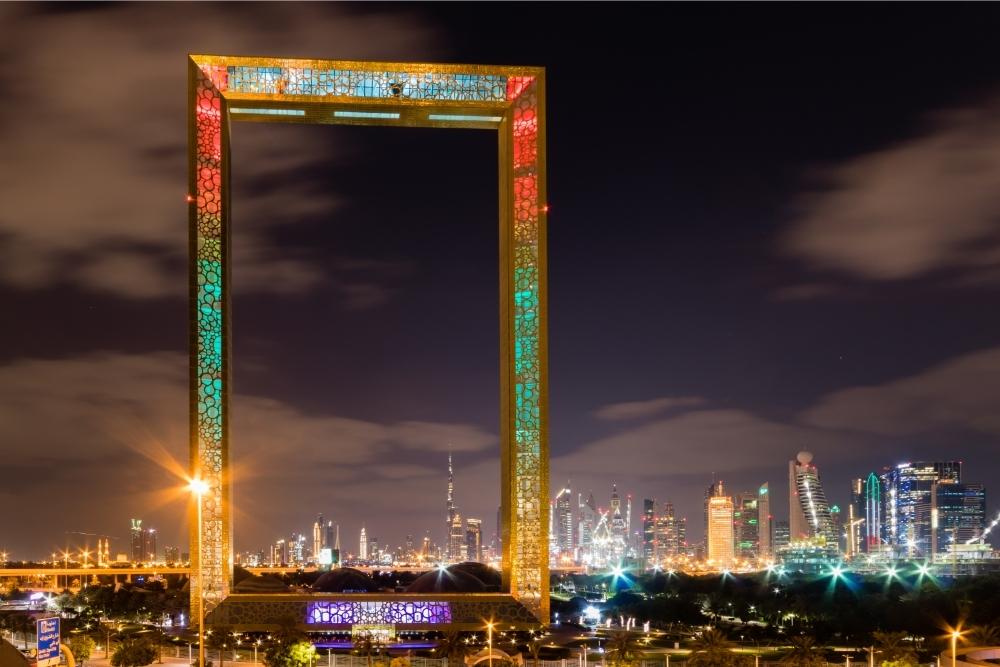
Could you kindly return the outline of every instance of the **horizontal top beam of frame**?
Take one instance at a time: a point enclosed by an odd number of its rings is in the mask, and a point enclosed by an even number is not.
[[[204,71],[214,70],[212,76],[229,102],[335,102],[346,105],[363,103],[410,107],[415,106],[455,107],[454,115],[463,115],[464,109],[479,110],[504,108],[510,104],[512,88],[516,90],[518,79],[543,76],[544,69],[535,67],[343,61],[192,55],[191,60]]]

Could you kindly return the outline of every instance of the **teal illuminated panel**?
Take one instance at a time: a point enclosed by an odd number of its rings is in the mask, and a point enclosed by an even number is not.
[[[355,118],[388,119],[400,119],[400,113],[388,112],[351,111],[338,111],[340,110],[334,112],[334,117]]]
[[[486,116],[453,114],[429,114],[428,119],[436,121],[471,122],[483,122],[496,123],[502,121],[502,116]]]
[[[244,114],[274,115],[297,116],[305,116],[305,111],[296,109],[268,108],[230,108],[231,113]]]

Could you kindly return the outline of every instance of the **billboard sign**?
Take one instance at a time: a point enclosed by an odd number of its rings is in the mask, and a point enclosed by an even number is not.
[[[57,665],[60,661],[60,619],[57,617],[36,619],[37,654],[37,667],[46,667],[50,665]]]

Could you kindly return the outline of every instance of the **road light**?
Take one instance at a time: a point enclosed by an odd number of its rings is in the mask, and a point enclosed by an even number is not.
[[[957,642],[963,633],[960,630],[956,629],[950,633],[951,641],[951,666],[956,667],[957,655]]]
[[[493,663],[492,658],[492,640],[494,625],[493,621],[488,621],[486,625],[488,638],[489,662],[489,667],[492,667]]]
[[[204,616],[203,569],[202,508],[202,497],[209,489],[208,483],[197,477],[190,481],[188,488],[195,497],[197,509],[197,543],[198,565],[197,571],[198,583],[198,593],[197,598],[199,638],[199,656],[198,663],[199,667],[205,667],[205,641]]]

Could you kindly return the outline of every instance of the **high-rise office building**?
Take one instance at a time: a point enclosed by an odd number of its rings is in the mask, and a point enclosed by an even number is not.
[[[787,548],[790,543],[790,529],[788,521],[775,521],[773,535],[773,548],[775,556],[783,549]]]
[[[986,503],[985,488],[982,483],[966,483],[946,481],[932,483],[931,492],[931,555],[947,553],[951,544],[963,544],[980,536],[986,528]]]
[[[289,556],[287,543],[283,538],[275,542],[271,547],[270,560],[271,566],[283,566],[289,564]]]
[[[175,546],[166,546],[164,549],[164,559],[168,564],[172,563],[176,564],[181,562],[180,548]]]
[[[675,515],[673,504],[670,502],[666,502],[656,508],[655,523],[655,551],[653,555],[653,565],[659,564],[666,559],[675,558],[683,553],[686,547],[686,528],[684,518],[678,519]]]
[[[876,553],[881,551],[883,542],[882,521],[883,494],[879,477],[873,471],[865,480],[863,489],[864,499],[864,508],[863,550],[868,553]]]
[[[770,560],[774,558],[773,535],[773,518],[770,508],[770,502],[769,485],[765,482],[758,488],[759,549],[758,557],[762,560]]]
[[[334,544],[336,540],[336,532],[332,520],[328,520],[325,527],[323,541],[323,547],[334,549],[335,548]]]
[[[621,502],[620,497],[617,491],[617,486],[613,483],[611,502],[610,535],[614,540],[624,541],[627,537],[626,522],[621,510]]]
[[[142,519],[130,519],[130,552],[129,557],[133,563],[138,563],[143,562],[144,558]]]
[[[821,483],[818,469],[812,463],[813,457],[811,453],[803,451],[798,454],[795,461],[789,461],[789,518],[790,540],[799,540],[813,538],[824,538],[828,545],[838,545],[838,541],[830,511],[830,507]]]
[[[758,557],[759,549],[759,517],[758,494],[751,492],[744,492],[737,496],[734,508],[735,551],[736,557],[742,560],[754,560]]]
[[[731,565],[735,557],[733,524],[734,510],[732,498],[727,496],[714,496],[709,499],[708,508],[707,559],[717,567],[727,567]]]
[[[724,492],[724,485],[722,480],[716,480],[708,487],[705,493],[704,508],[704,524],[706,539],[706,547],[707,545],[707,537],[709,530],[710,520],[709,503],[711,498],[725,495]]]
[[[321,512],[314,523],[312,533],[313,541],[312,558],[314,562],[318,563],[320,559],[322,549],[327,546],[325,543],[325,521]]]
[[[142,541],[143,562],[156,562],[157,558],[157,536],[155,528],[147,528],[143,530]]]
[[[643,559],[646,567],[654,567],[658,562],[658,548],[656,530],[656,521],[657,517],[656,504],[655,499],[643,499],[642,531],[643,533]]]
[[[466,538],[461,515],[456,512],[450,528],[448,546],[448,553],[447,558],[449,562],[455,563],[467,560],[466,555]]]
[[[961,483],[961,461],[936,461],[928,462],[902,463],[888,470],[881,476],[883,491],[883,538],[896,555],[902,557],[926,557],[931,555],[931,486],[937,482]]]
[[[482,562],[482,532],[481,527],[482,523],[481,519],[475,518],[468,518],[466,521],[466,560],[478,562]]]
[[[590,493],[585,501],[582,494],[578,494],[578,518],[577,546],[580,553],[581,560],[585,552],[589,552],[593,543],[594,532],[599,521],[599,515],[593,493]]]
[[[362,561],[367,561],[369,557],[369,549],[368,538],[366,528],[362,525],[359,541],[359,559]]]
[[[555,528],[557,537],[556,543],[559,554],[571,554],[574,546],[573,535],[574,521],[572,509],[572,494],[568,484],[557,495],[555,501]]]

